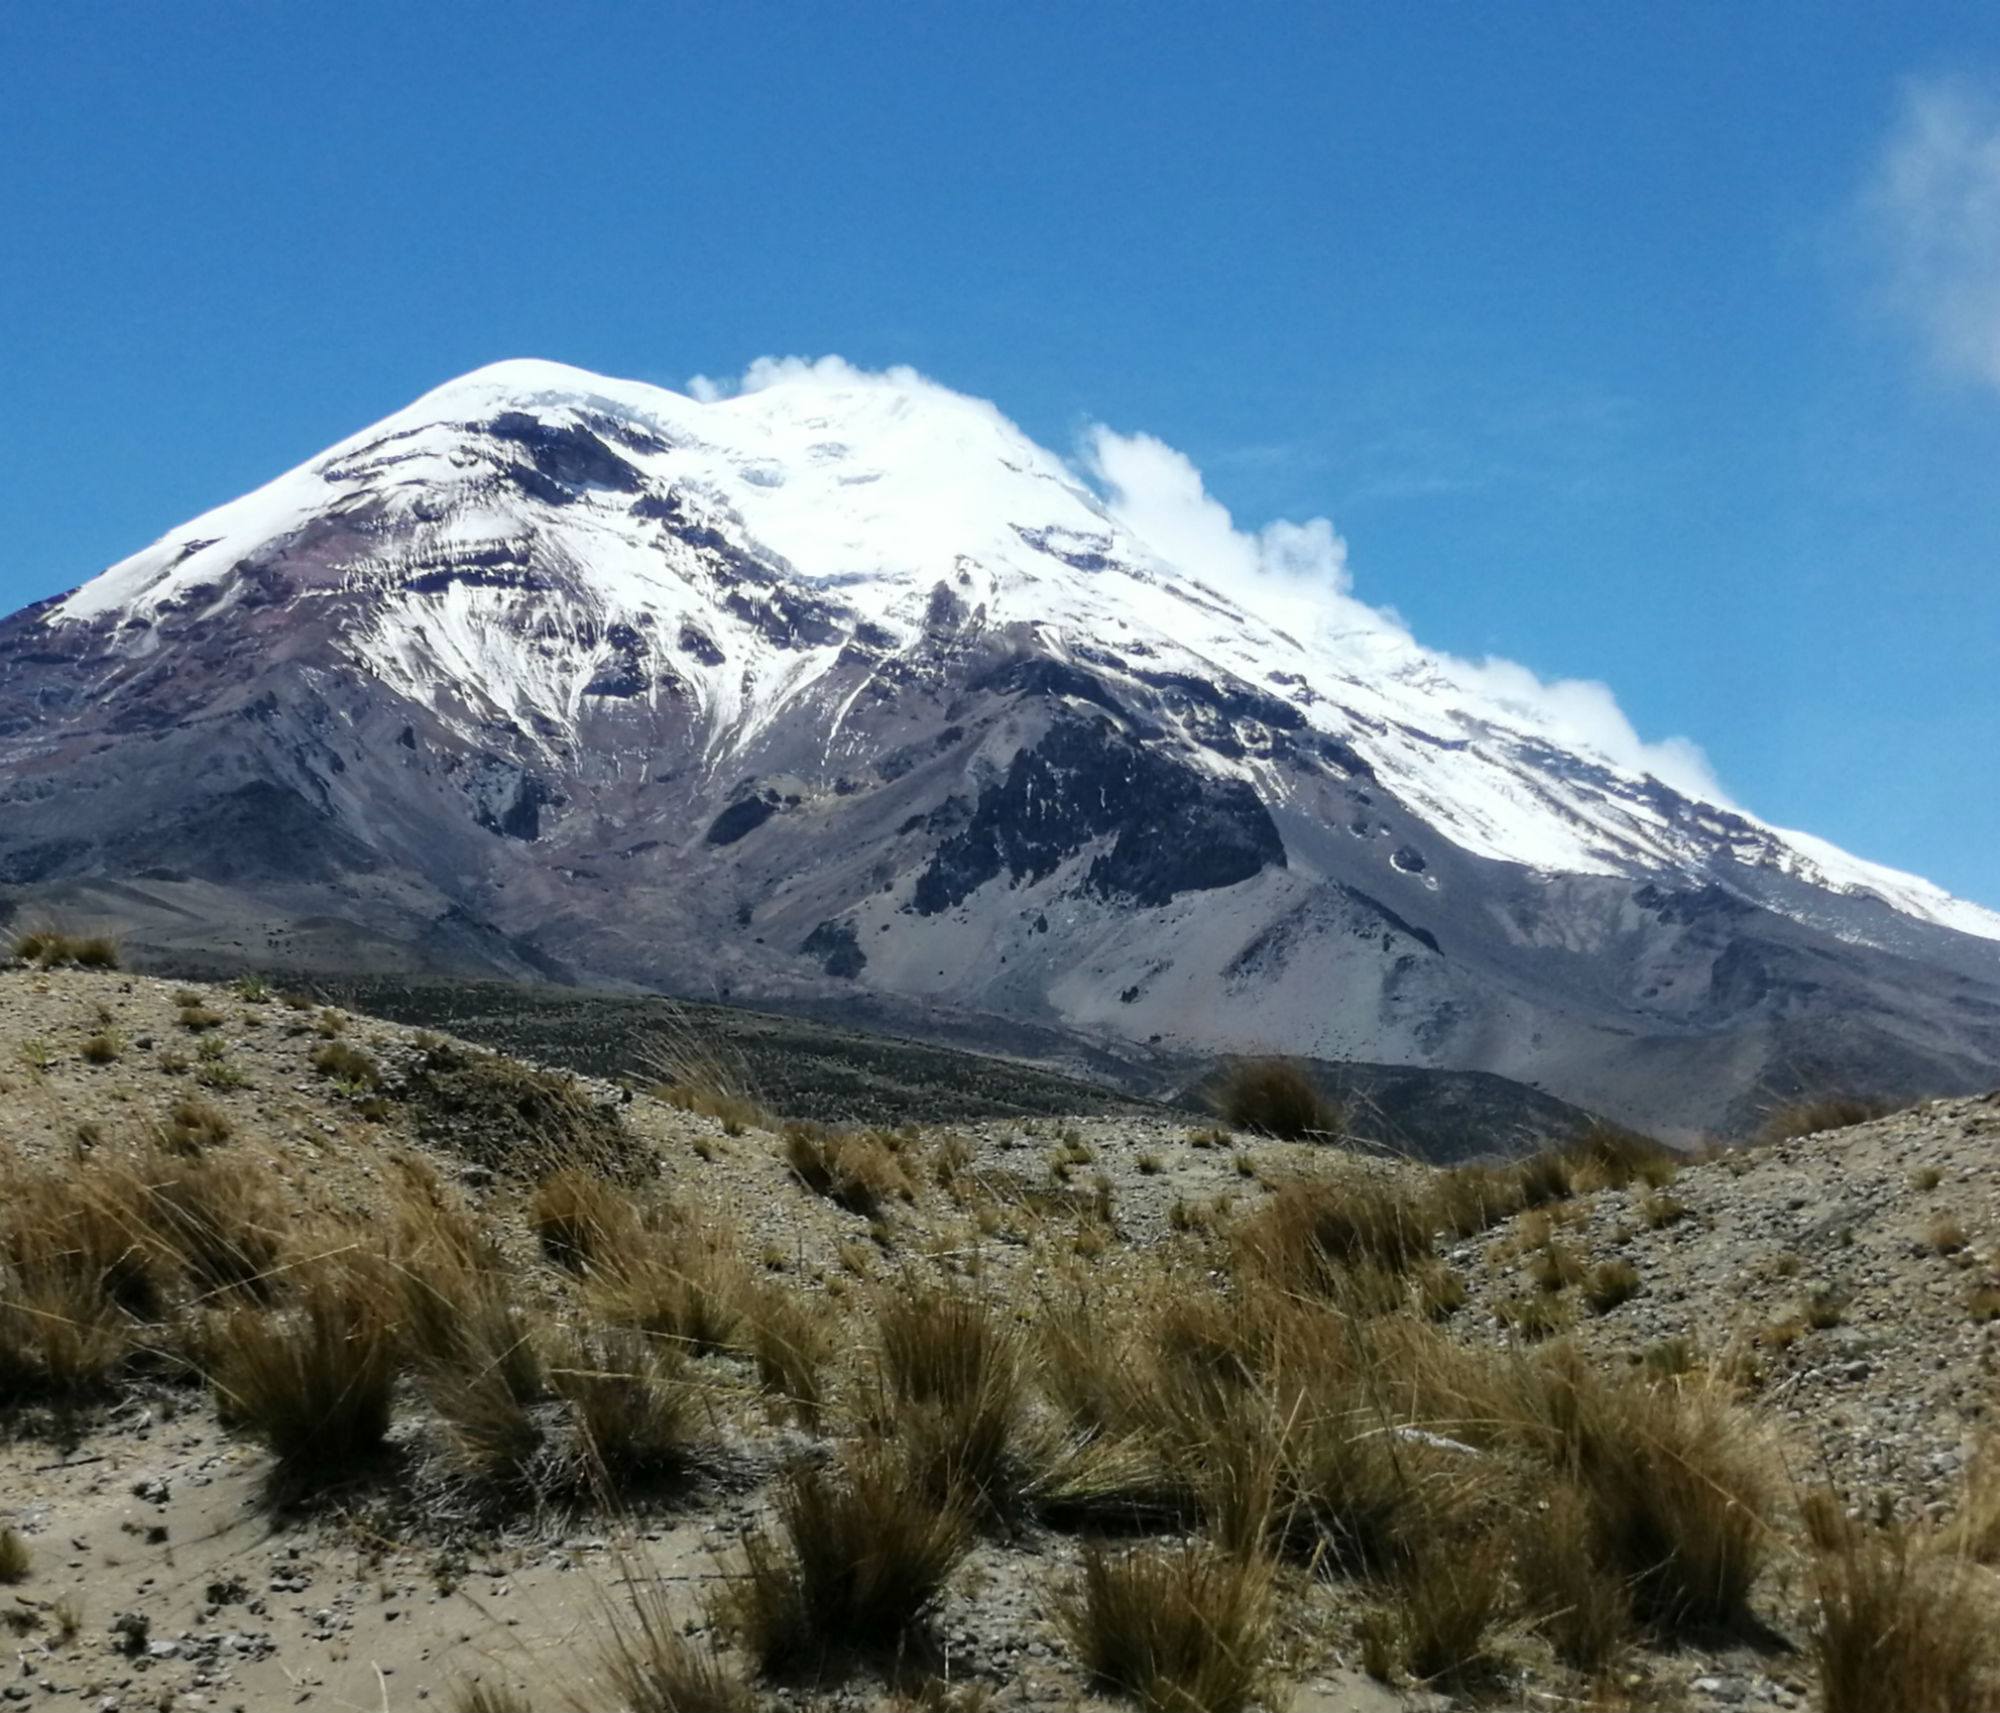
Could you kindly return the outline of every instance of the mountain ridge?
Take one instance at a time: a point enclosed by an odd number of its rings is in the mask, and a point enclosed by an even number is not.
[[[53,601],[0,621],[0,874],[20,901],[124,913],[166,944],[309,962],[344,935],[364,966],[386,945],[511,975],[587,979],[765,1003],[867,993],[1172,1045],[1492,1070],[1619,1116],[1723,1065],[1713,1098],[1673,1094],[1666,1129],[1740,1124],[1754,1100],[1826,1074],[1824,1041],[1857,1034],[1851,1058],[1892,1093],[1949,1092],[2000,1078],[2000,916],[1679,786],[1575,738],[1556,692],[1433,653],[1346,592],[1330,531],[1194,542],[1195,568],[1173,562],[1081,477],[986,406],[903,372],[779,364],[736,397],[699,399],[534,361],[467,375]],[[1641,751],[1691,785],[1671,752]]]

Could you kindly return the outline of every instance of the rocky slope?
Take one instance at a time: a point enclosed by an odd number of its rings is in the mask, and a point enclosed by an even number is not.
[[[569,979],[820,1010],[910,1033],[1018,1026],[1187,1054],[1249,1050],[1496,1073],[1678,1136],[1742,1127],[1761,1104],[1836,1076],[1901,1096],[1977,1088],[2000,1066],[2000,918],[1709,800],[1675,766],[1608,757],[1505,677],[1430,653],[1333,585],[1255,573],[1137,533],[1118,509],[986,406],[908,376],[796,369],[741,397],[702,401],[542,363],[515,363],[469,375],[60,598],[0,622],[0,879],[14,908],[118,923],[137,954],[225,956],[252,966]],[[1272,562],[1326,562],[1328,542],[1300,529],[1258,548]]]
[[[715,1412],[691,1479],[605,1515],[569,1499],[484,1509],[439,1473],[437,1430],[415,1388],[400,1393],[387,1470],[318,1504],[272,1507],[269,1458],[162,1349],[68,1411],[0,1396],[0,1524],[26,1541],[32,1567],[0,1600],[20,1663],[8,1700],[99,1710],[287,1705],[466,1706],[469,1683],[609,1709],[600,1648],[634,1574],[658,1574],[675,1617],[702,1633],[708,1598],[736,1572],[743,1529],[769,1520],[771,1484],[787,1458],[837,1442],[868,1393],[837,1389],[838,1409],[810,1433],[758,1402],[754,1369],[726,1352],[699,1361]],[[1989,1452],[2000,1310],[2000,1096],[1935,1103],[1875,1122],[1661,1173],[1656,1185],[1590,1189],[1437,1247],[1466,1296],[1444,1327],[1466,1349],[1530,1352],[1521,1298],[1549,1305],[1535,1332],[1561,1331],[1604,1371],[1733,1394],[1741,1443],[1762,1445],[1774,1493],[1829,1486],[1856,1517],[1946,1522],[1966,1508],[1966,1475]],[[1295,1176],[1337,1165],[1325,1153],[1125,1114],[1072,1121],[998,1120],[905,1141],[912,1194],[871,1218],[809,1192],[785,1164],[780,1138],[596,1084],[579,1092],[620,1149],[777,1287],[818,1301],[845,1331],[831,1362],[860,1384],[876,1283],[902,1293],[937,1278],[1017,1307],[1026,1325],[1141,1276],[1182,1277],[1201,1296],[1233,1230]],[[499,1235],[524,1297],[573,1314],[563,1274],[537,1258],[526,1215],[543,1136],[426,1100],[423,1071],[450,1043],[380,1021],[290,1007],[253,989],[179,988],[138,976],[0,970],[0,1164],[13,1182],[47,1164],[75,1172],[157,1142],[177,1105],[194,1094],[224,1120],[199,1157],[250,1166],[303,1229],[389,1230],[415,1159]],[[1821,1704],[1804,1645],[1812,1620],[1804,1538],[1783,1495],[1750,1631],[1632,1644],[1595,1686],[1560,1667],[1524,1616],[1501,1621],[1466,1705],[1570,1705],[1615,1694],[1621,1705],[1707,1709]],[[870,1675],[786,1692],[772,1706],[1112,1708],[1086,1688],[1055,1614],[1088,1532],[1036,1522],[984,1536],[953,1581],[938,1618],[950,1680],[913,1704]],[[1314,1573],[1283,1581],[1287,1617],[1259,1706],[1325,1713],[1453,1703],[1402,1676],[1394,1689],[1358,1669],[1386,1583]],[[1553,1244],[1582,1264],[1629,1263],[1631,1292],[1593,1311],[1579,1277],[1536,1271]],[[315,1056],[332,1041],[367,1054],[383,1073],[382,1096],[331,1075]],[[1377,1162],[1365,1169],[1416,1192],[1443,1180]]]

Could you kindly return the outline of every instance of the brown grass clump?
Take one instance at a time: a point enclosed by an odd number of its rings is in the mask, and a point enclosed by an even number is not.
[[[32,1567],[32,1555],[26,1543],[14,1528],[0,1529],[0,1584],[18,1584],[26,1579]]]
[[[1270,1571],[1255,1558],[1232,1557],[1192,1542],[1177,1548],[1139,1548],[1115,1554],[1097,1546],[1085,1549],[1080,1585],[1057,1606],[1059,1621],[1095,1685],[1130,1696],[1150,1713],[1237,1713],[1256,1697],[1262,1682],[1271,1629]]]
[[[1880,1098],[1836,1093],[1805,1098],[1777,1107],[1766,1116],[1757,1133],[1756,1140],[1765,1144],[1781,1142],[1808,1135],[1851,1127],[1881,1118],[1896,1110],[1894,1103]]]
[[[48,968],[66,965],[89,969],[116,969],[119,964],[119,946],[114,938],[103,935],[79,936],[44,927],[30,929],[15,937],[10,947],[13,957]]]
[[[1515,1405],[1526,1440],[1588,1501],[1594,1560],[1630,1589],[1636,1615],[1669,1631],[1695,1626],[1743,1624],[1749,1592],[1770,1547],[1771,1484],[1746,1423],[1713,1388],[1647,1385],[1637,1380],[1607,1378],[1588,1368],[1575,1350],[1565,1346],[1517,1371]]]
[[[111,1031],[100,1031],[86,1039],[80,1050],[81,1057],[88,1063],[99,1066],[115,1063],[122,1056],[124,1044],[121,1037]]]
[[[1932,1251],[1940,1255],[1955,1254],[1965,1249],[1969,1241],[1968,1233],[1962,1222],[1952,1216],[1941,1216],[1929,1222],[1925,1234],[1925,1242]]]
[[[682,1223],[680,1211],[669,1208],[655,1212],[671,1229],[637,1231],[604,1253],[589,1281],[589,1300],[594,1310],[611,1324],[635,1328],[655,1338],[673,1341],[689,1355],[706,1355],[736,1348],[744,1323],[744,1306],[752,1277],[726,1233]]]
[[[757,1702],[748,1689],[707,1650],[695,1648],[684,1638],[659,1581],[641,1576],[628,1576],[630,1618],[614,1616],[609,1640],[602,1656],[602,1669],[627,1713],[755,1713]]]
[[[802,1426],[817,1427],[829,1396],[827,1369],[835,1350],[834,1329],[827,1315],[811,1302],[776,1284],[761,1284],[746,1291],[742,1301],[742,1344],[756,1365],[762,1389],[786,1403]]]
[[[1604,1120],[1596,1120],[1558,1151],[1569,1178],[1571,1193],[1600,1189],[1624,1189],[1636,1179],[1654,1189],[1663,1188],[1676,1174],[1678,1161],[1672,1150],[1652,1138]]]
[[[141,1198],[134,1175],[123,1164],[92,1164],[74,1174],[10,1172],[0,1182],[0,1258],[12,1269],[17,1297],[65,1299],[84,1306],[92,1298],[142,1320],[161,1313],[171,1281],[172,1263],[152,1238],[138,1205]]]
[[[1877,1530],[1847,1520],[1829,1496],[1815,1494],[1806,1520],[1819,1541],[1811,1581],[1817,1600],[1810,1644],[1825,1713],[1982,1713],[2000,1694],[1992,1603],[1963,1561],[1924,1550],[1925,1543],[1901,1528]]]
[[[160,1147],[167,1153],[190,1156],[228,1141],[233,1133],[233,1126],[228,1116],[210,1102],[196,1096],[182,1096],[175,1100],[165,1120],[157,1127]]]
[[[1023,1354],[1019,1341],[981,1300],[959,1291],[906,1286],[878,1300],[879,1367],[887,1396],[886,1427],[898,1437],[913,1474],[935,1501],[981,1515],[1012,1516],[1022,1511],[1036,1484],[1038,1460],[1025,1445]]]
[[[1340,1107],[1320,1094],[1304,1067],[1294,1061],[1276,1058],[1247,1061],[1230,1069],[1216,1097],[1217,1108],[1231,1125],[1284,1140],[1333,1139],[1344,1131],[1344,1115]]]
[[[950,1576],[973,1542],[972,1526],[962,1510],[937,1505],[890,1447],[864,1444],[833,1470],[795,1464],[780,1481],[777,1497],[778,1536],[754,1533],[745,1538],[746,1573],[722,1599],[719,1614],[741,1630],[754,1655],[774,1675],[815,1668],[846,1655],[893,1654],[916,1637],[935,1609]]]
[[[379,1066],[367,1052],[342,1039],[334,1039],[313,1050],[309,1060],[316,1071],[341,1085],[371,1090],[379,1087],[382,1079]]]
[[[1538,1288],[1551,1292],[1560,1291],[1583,1281],[1588,1273],[1584,1260],[1551,1235],[1531,1256],[1528,1267],[1529,1277]]]
[[[860,1134],[833,1134],[813,1125],[791,1124],[783,1132],[785,1160],[805,1187],[850,1211],[871,1218],[890,1200],[914,1200],[915,1188],[902,1160],[896,1139],[879,1132]]]
[[[1591,1269],[1583,1284],[1583,1298],[1593,1311],[1602,1314],[1634,1297],[1640,1289],[1641,1279],[1638,1270],[1630,1261],[1614,1259],[1599,1264]]]
[[[302,1274],[296,1308],[282,1314],[240,1309],[213,1331],[204,1360],[226,1421],[249,1428],[274,1454],[283,1477],[314,1482],[347,1472],[377,1453],[390,1424],[394,1372],[393,1287],[384,1269],[350,1258],[320,1262]]]
[[[1478,1534],[1467,1540],[1447,1539],[1429,1542],[1412,1554],[1391,1580],[1390,1591],[1398,1643],[1405,1671],[1424,1683],[1449,1687],[1470,1684],[1492,1671],[1491,1644],[1494,1630],[1507,1612],[1509,1553],[1497,1534]]]
[[[629,1196],[590,1172],[572,1169],[557,1172],[540,1181],[529,1205],[528,1220],[545,1256],[557,1265],[580,1274],[629,1252],[638,1242],[638,1225]]]
[[[131,1177],[130,1203],[144,1231],[205,1291],[245,1290],[260,1295],[268,1292],[268,1277],[282,1253],[290,1219],[268,1183],[248,1159],[212,1155],[187,1160],[161,1153],[139,1161]]]
[[[1239,1226],[1234,1235],[1240,1269],[1287,1292],[1324,1298],[1338,1294],[1353,1269],[1368,1265],[1393,1275],[1432,1255],[1430,1212],[1422,1201],[1358,1168],[1335,1175],[1291,1180]]]
[[[684,1468],[699,1437],[701,1395],[686,1373],[686,1359],[677,1347],[657,1344],[630,1330],[602,1329],[579,1336],[550,1374],[556,1389],[572,1406],[582,1447],[593,1473],[613,1491],[632,1482],[676,1473]]]
[[[101,1389],[131,1348],[131,1324],[100,1292],[83,1280],[57,1272],[25,1277],[11,1268],[0,1267],[0,1407],[40,1398],[67,1403]]]
[[[748,1059],[731,1044],[699,1030],[684,1014],[670,1015],[668,1025],[640,1060],[655,1080],[654,1097],[678,1109],[719,1120],[726,1136],[738,1136],[751,1129],[774,1129],[774,1118],[758,1095]]]
[[[1527,1514],[1516,1539],[1515,1572],[1527,1612],[1562,1662],[1593,1676],[1603,1670],[1626,1644],[1632,1628],[1631,1601],[1620,1577],[1606,1573],[1596,1553],[1596,1518],[1589,1498],[1568,1480],[1558,1479]]]

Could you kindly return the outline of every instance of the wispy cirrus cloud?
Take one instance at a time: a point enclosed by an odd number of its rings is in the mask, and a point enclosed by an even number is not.
[[[1858,206],[1882,272],[1886,301],[1921,335],[1934,361],[1946,372],[2000,388],[2000,88],[1953,77],[1909,79],[1903,87],[1895,120],[1860,195]]]

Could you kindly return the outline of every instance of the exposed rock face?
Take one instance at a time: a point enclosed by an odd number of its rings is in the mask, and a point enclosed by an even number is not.
[[[1189,1053],[1266,1051],[1502,1073],[1592,1108],[1685,1133],[1737,1124],[1760,1101],[1824,1080],[1900,1094],[1971,1089],[2000,1078],[2000,922],[1939,893],[1574,750],[1413,648],[1397,658],[1295,633],[1154,555],[1053,460],[982,406],[916,382],[812,380],[710,405],[549,365],[510,364],[466,378],[56,600],[0,621],[0,879],[14,905],[115,917],[135,948],[394,974],[426,970],[620,982],[922,1029],[980,1018]]]

